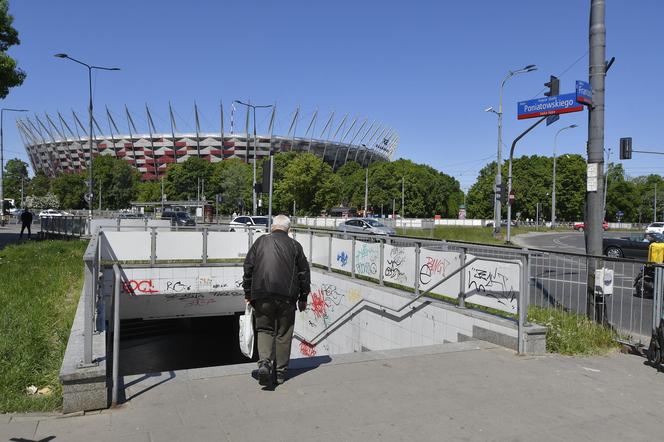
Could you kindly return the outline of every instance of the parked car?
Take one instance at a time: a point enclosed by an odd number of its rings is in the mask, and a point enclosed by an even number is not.
[[[494,221],[488,221],[485,225],[485,227],[494,227]],[[501,225],[502,227],[506,227],[507,225],[507,220],[501,220]],[[511,226],[514,227],[518,225],[517,221],[516,220],[512,220],[511,222]]]
[[[243,229],[248,227],[251,228],[257,232],[267,232],[268,217],[264,216],[237,216],[229,223],[230,229],[229,229],[232,233],[238,229],[243,228]]]
[[[649,245],[654,242],[664,242],[664,234],[651,232],[643,234],[633,235],[626,237],[614,238],[603,238],[603,251],[604,255],[614,258],[629,258],[646,260],[648,256]]]
[[[653,233],[651,232],[657,233],[664,234],[664,222],[654,222],[647,226],[646,230],[644,231],[647,233]]]
[[[583,222],[578,222],[573,224],[573,230],[583,232],[585,229],[585,223]],[[609,225],[607,221],[603,221],[602,225],[603,231],[607,231],[609,227]]]
[[[161,214],[161,219],[169,219],[172,226],[195,226],[196,224],[195,220],[186,212],[179,212],[166,210]]]
[[[337,230],[350,233],[358,233],[382,235],[396,235],[396,230],[381,223],[375,219],[369,218],[354,218],[341,223],[337,226]]]
[[[71,214],[67,212],[63,211],[59,211],[54,209],[45,209],[40,212],[38,216],[41,218],[61,217],[64,216],[71,216]]]
[[[118,214],[117,218],[120,219],[144,219],[145,217],[144,215],[140,213],[128,212],[122,212]]]

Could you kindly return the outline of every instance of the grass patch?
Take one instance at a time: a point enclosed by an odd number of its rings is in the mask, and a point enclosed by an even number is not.
[[[547,336],[547,352],[568,355],[603,355],[619,347],[616,341],[617,336],[615,332],[609,328],[596,323],[582,315],[570,313],[557,309],[545,308],[530,306],[528,314],[528,321],[548,327]]]
[[[51,411],[62,405],[62,391],[58,376],[83,282],[83,266],[82,259],[87,243],[83,241],[48,240],[11,245],[0,251],[0,277],[2,281],[0,292],[0,412]],[[27,395],[24,389],[32,384],[38,388],[48,387],[53,391],[49,396]]]

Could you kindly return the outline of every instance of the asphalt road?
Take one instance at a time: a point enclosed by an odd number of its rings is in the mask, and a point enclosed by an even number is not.
[[[582,313],[586,313],[586,303],[587,257],[577,255],[585,253],[584,234],[579,232],[559,233],[542,232],[525,235],[516,238],[520,245],[530,248],[547,251],[533,256],[531,264],[531,304],[559,307]],[[630,335],[634,341],[650,339],[652,324],[652,300],[636,297],[633,282],[644,263],[631,260],[599,260],[596,264],[597,268],[605,267],[614,270],[614,293],[606,298],[606,314],[611,325],[626,335]],[[626,233],[606,232],[606,236],[624,236]]]

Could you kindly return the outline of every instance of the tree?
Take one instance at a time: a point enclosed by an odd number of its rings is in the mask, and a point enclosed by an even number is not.
[[[20,44],[18,33],[12,26],[13,18],[8,11],[8,0],[0,0],[0,99],[5,98],[8,94],[10,88],[18,86],[22,84],[26,76],[25,72],[18,68],[16,61],[7,54],[7,50],[12,46]]]
[[[339,203],[341,182],[340,178],[333,173],[331,167],[319,158],[308,152],[297,156],[283,169],[283,178],[273,184],[273,212],[288,212],[294,201],[298,209],[308,214],[318,215],[321,211],[329,208]]]
[[[137,183],[135,197],[137,201],[144,202],[155,202],[161,200],[161,182],[157,181],[145,181],[143,182]]]
[[[30,181],[28,189],[28,192],[30,195],[40,197],[45,195],[50,192],[51,186],[51,179],[42,171],[40,169]]]
[[[139,175],[133,167],[124,160],[110,156],[98,156],[93,159],[93,175],[95,187],[94,191],[98,199],[99,188],[101,183],[101,197],[103,207],[114,209],[123,209],[129,207],[131,200],[135,198],[137,187],[139,180]]]
[[[244,208],[250,209],[252,202],[252,193],[251,189],[252,181],[252,166],[245,163],[240,158],[234,158],[216,163],[212,164],[212,171],[210,179],[210,189],[216,194],[221,194],[223,199],[222,203],[219,208],[221,213],[229,214]]]
[[[169,190],[169,199],[174,200],[191,200],[198,197],[198,191],[199,179],[204,181],[209,184],[212,170],[212,164],[203,158],[197,157],[189,157],[185,162],[171,165],[167,171],[166,180]],[[206,193],[211,194],[209,186],[206,186]]]
[[[26,185],[29,183],[28,174],[28,164],[19,159],[14,158],[7,161],[5,165],[3,184],[3,188],[4,198],[19,201],[21,196],[21,188],[22,184]]]
[[[83,209],[87,207],[84,196],[88,189],[87,178],[85,174],[67,173],[61,173],[53,180],[52,187],[53,193],[58,197],[61,207],[65,209]]]
[[[25,207],[32,209],[57,209],[61,206],[58,198],[54,193],[48,193],[43,196],[27,196],[25,199]]]

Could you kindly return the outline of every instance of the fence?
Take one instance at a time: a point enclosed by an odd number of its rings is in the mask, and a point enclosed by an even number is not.
[[[41,231],[47,234],[66,236],[74,236],[79,237],[85,235],[87,231],[87,218],[80,216],[60,216],[56,217],[41,217],[40,220]]]

